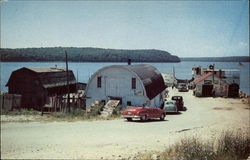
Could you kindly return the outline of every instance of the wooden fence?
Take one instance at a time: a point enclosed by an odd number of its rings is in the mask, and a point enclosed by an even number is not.
[[[4,93],[0,95],[0,106],[1,110],[5,110],[20,109],[21,107],[21,97],[23,96],[16,94],[10,94]]]
[[[62,111],[66,111],[67,109],[67,96],[50,96],[52,97],[48,97],[48,103],[43,106],[42,108],[42,112],[51,112]],[[86,109],[85,104],[85,98],[82,97],[75,94],[71,94],[69,100],[70,98],[69,104],[71,109],[78,109],[76,108]]]

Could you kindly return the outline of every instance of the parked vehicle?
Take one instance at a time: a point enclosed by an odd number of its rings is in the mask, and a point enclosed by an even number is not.
[[[160,120],[164,120],[165,118],[165,113],[162,109],[158,108],[141,107],[130,107],[126,109],[122,112],[122,117],[127,119],[128,121],[132,121],[134,119],[139,119],[143,121],[145,121],[149,119],[158,118],[160,118]]]
[[[171,99],[176,101],[176,106],[177,104],[178,111],[183,111],[184,109],[184,104],[183,97],[181,96],[172,96],[172,98]]]
[[[170,101],[165,101],[164,105],[164,109],[163,110],[167,113],[174,112],[172,113],[177,113],[178,111],[177,104],[176,106],[176,101],[174,100],[168,100]]]
[[[185,83],[180,83],[178,86],[178,91],[181,92],[187,92],[189,90],[187,84]]]

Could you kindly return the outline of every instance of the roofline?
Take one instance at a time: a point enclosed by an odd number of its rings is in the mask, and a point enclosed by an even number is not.
[[[112,66],[107,66],[102,68],[98,70],[93,74],[92,74],[87,84],[85,91],[85,93],[87,93],[89,86],[90,83],[89,82],[93,80],[91,79],[94,79],[95,76],[102,71],[107,70],[105,69],[115,68],[119,68],[132,72],[136,77],[137,78],[140,80],[142,88],[143,88],[144,92],[144,93],[146,96],[148,98],[146,90],[144,85],[143,84],[143,83],[140,77],[133,71],[125,67],[122,66],[124,65],[110,65]]]
[[[210,72],[200,77],[195,80],[194,81],[195,84],[197,84],[205,80],[213,75],[215,76],[217,76],[213,74],[215,73]]]
[[[215,70],[211,69],[207,69],[207,68],[203,71],[210,71],[208,72],[217,71],[238,71],[239,72],[241,70],[237,69],[213,69]]]

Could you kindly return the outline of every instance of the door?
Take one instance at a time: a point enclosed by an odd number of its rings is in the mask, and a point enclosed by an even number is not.
[[[239,85],[235,83],[229,85],[228,93],[228,97],[238,97],[239,95]]]
[[[213,85],[203,85],[202,88],[202,96],[207,97],[213,96],[212,95]]]
[[[106,94],[107,96],[118,97],[122,97],[121,93],[122,93],[123,90],[121,86],[123,85],[121,83],[123,82],[122,79],[121,79],[118,77],[109,77],[107,78],[106,79],[106,86],[104,87],[106,87],[105,91],[106,89]]]

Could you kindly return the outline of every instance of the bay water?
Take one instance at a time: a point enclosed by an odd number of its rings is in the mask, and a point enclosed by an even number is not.
[[[249,73],[249,67],[250,63],[245,61],[241,67],[238,62],[210,62],[184,61],[179,63],[143,63],[146,64],[150,64],[157,68],[160,72],[165,73],[173,73],[173,69],[174,67],[176,77],[179,79],[192,79],[192,67],[196,66],[200,66],[206,68],[210,65],[214,63],[216,69],[240,69],[240,90],[247,94],[250,94]],[[1,62],[0,66],[1,80],[1,91],[8,91],[8,88],[4,85],[6,85],[10,76],[13,71],[23,67],[65,67],[66,66],[64,62]],[[126,65],[126,63],[122,63],[90,62],[69,62],[69,69],[73,71],[76,78],[78,82],[82,82],[87,83],[92,74],[103,67],[111,65]],[[141,64],[139,63],[131,63],[134,64]]]

